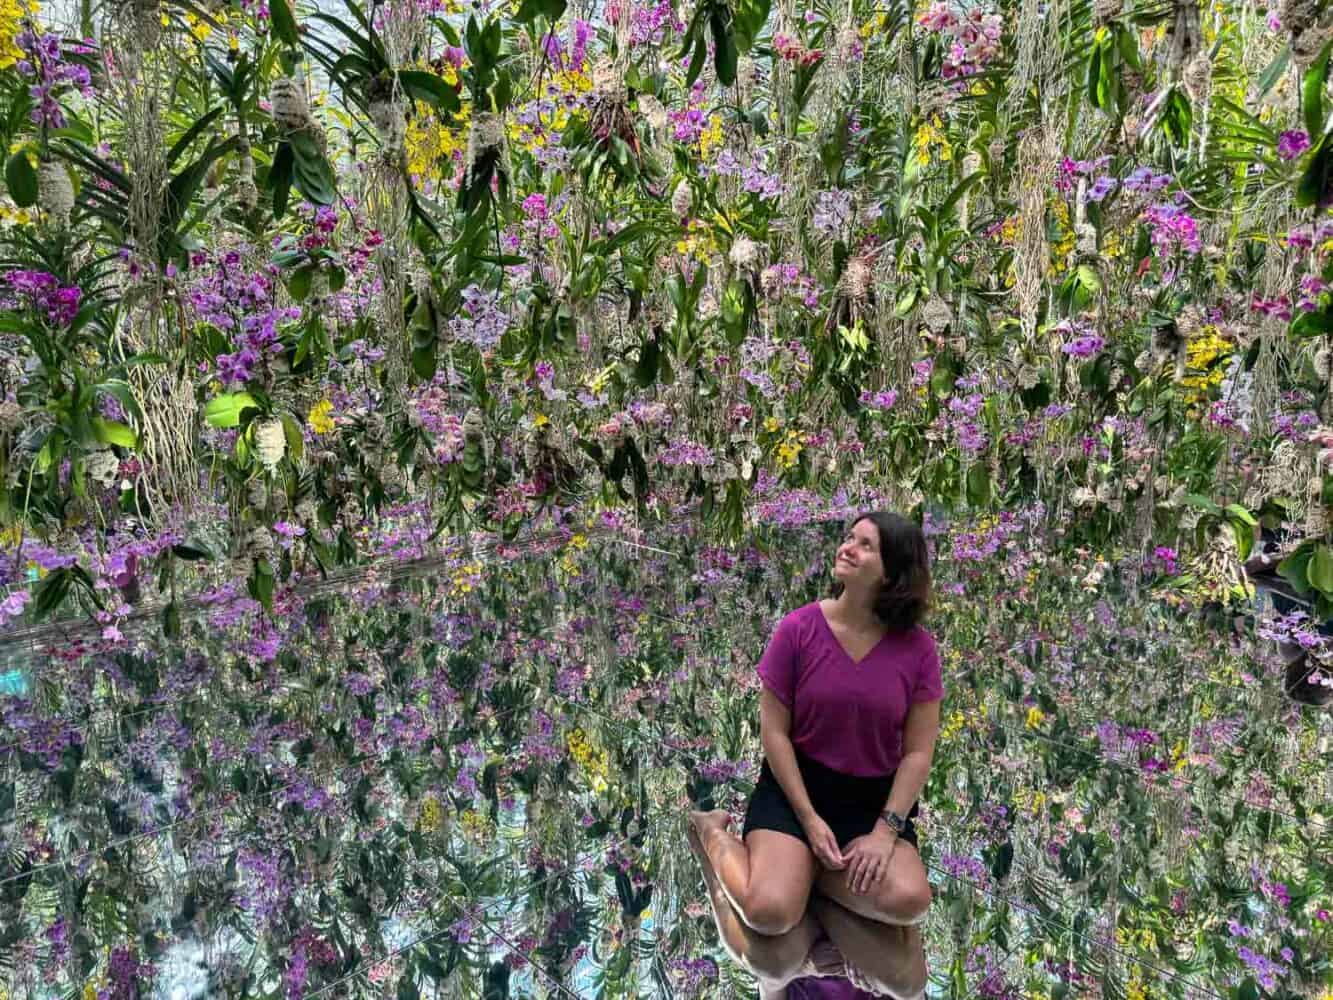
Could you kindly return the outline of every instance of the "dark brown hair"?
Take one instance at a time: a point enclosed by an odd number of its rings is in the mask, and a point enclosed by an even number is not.
[[[920,623],[930,608],[932,601],[932,586],[929,554],[924,534],[920,525],[898,513],[875,511],[860,514],[846,524],[849,533],[860,520],[869,519],[874,523],[879,533],[881,559],[887,580],[878,593],[873,609],[877,617],[892,631],[905,631]],[[835,580],[831,594],[835,599],[842,594],[845,584]]]

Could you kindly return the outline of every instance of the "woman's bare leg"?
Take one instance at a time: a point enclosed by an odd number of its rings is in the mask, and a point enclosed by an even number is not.
[[[708,892],[720,940],[727,953],[759,981],[761,996],[766,1000],[785,1000],[786,983],[805,976],[839,976],[844,974],[843,958],[827,937],[821,937],[819,924],[807,912],[791,931],[778,936],[760,934],[747,925],[732,906],[693,823],[687,823],[687,834],[690,848],[700,866]]]
[[[815,858],[807,845],[797,837],[771,830],[752,830],[744,842],[729,830],[730,816],[722,809],[708,812],[690,811],[689,821],[714,869],[722,889],[735,911],[750,928],[762,934],[778,936],[795,929],[804,917],[817,869]]]
[[[925,920],[931,901],[932,895],[925,869],[917,849],[908,842],[898,842],[889,861],[889,869],[880,883],[865,894],[854,894],[849,884],[849,870],[838,871],[821,868],[815,882],[818,892],[856,914],[878,922],[893,925],[918,925]]]
[[[817,892],[811,899],[810,910],[845,960],[847,978],[860,988],[876,994],[886,994],[898,1000],[917,1000],[923,996],[928,974],[921,932],[919,926],[893,926],[857,915]]]

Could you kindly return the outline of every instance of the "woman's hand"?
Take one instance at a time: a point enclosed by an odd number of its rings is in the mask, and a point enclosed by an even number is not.
[[[846,865],[845,859],[839,848],[836,837],[828,824],[817,815],[812,815],[803,822],[803,827],[816,858],[827,868],[834,870],[842,870]]]
[[[853,894],[864,894],[881,882],[886,875],[898,838],[885,824],[878,822],[872,832],[857,838],[849,843],[845,855],[848,885]]]

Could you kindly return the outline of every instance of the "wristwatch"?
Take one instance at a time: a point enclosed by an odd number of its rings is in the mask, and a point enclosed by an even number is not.
[[[886,810],[881,813],[881,817],[896,834],[901,834],[905,828],[907,822],[906,818],[891,810]]]

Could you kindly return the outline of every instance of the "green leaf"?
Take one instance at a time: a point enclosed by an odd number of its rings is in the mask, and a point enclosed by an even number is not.
[[[406,95],[415,100],[420,100],[446,112],[456,112],[460,110],[461,104],[458,92],[443,79],[429,72],[410,70],[403,70],[398,73],[398,78]],[[565,0],[559,0],[560,5],[563,9]]]
[[[181,614],[178,602],[172,600],[163,609],[162,625],[164,635],[168,638],[178,638],[181,633]]]
[[[50,572],[41,582],[36,589],[33,611],[34,620],[39,622],[47,618],[63,603],[71,582],[69,568],[61,568]]]
[[[282,142],[277,148],[268,176],[268,181],[273,197],[273,219],[279,221],[285,213],[293,177],[293,152],[290,143]]]
[[[724,6],[717,5],[709,19],[713,26],[713,64],[717,71],[717,80],[724,88],[736,83],[736,65],[738,57],[736,50],[736,42],[730,30],[730,18]]]
[[[1324,200],[1333,184],[1333,146],[1330,146],[1329,134],[1320,137],[1314,149],[1309,155],[1309,162],[1297,185],[1294,201],[1295,207],[1311,207]]]
[[[293,48],[299,47],[300,41],[297,27],[293,12],[288,0],[270,0],[269,7],[271,21],[275,36],[287,45]]]
[[[1182,147],[1186,145],[1190,133],[1192,121],[1192,112],[1188,97],[1177,87],[1172,89],[1161,118],[1161,124],[1164,131],[1176,147]]]
[[[232,136],[223,142],[210,144],[200,157],[181,170],[168,184],[159,219],[159,256],[166,258],[175,245],[179,235],[177,231],[186,210],[213,163],[238,145],[240,137]]]
[[[99,416],[93,416],[91,420],[97,440],[104,444],[115,445],[129,449],[137,448],[138,439],[134,430],[125,424],[115,421],[108,420]]]
[[[1312,337],[1333,333],[1333,313],[1326,309],[1318,311],[1300,313],[1292,322],[1289,328],[1289,335],[1295,337]]]
[[[282,413],[281,418],[289,454],[293,461],[299,461],[303,455],[304,443],[300,424],[291,413]]]
[[[1327,545],[1321,544],[1315,549],[1307,569],[1307,580],[1314,588],[1324,594],[1333,594],[1333,551]]]
[[[686,86],[692,86],[702,70],[704,61],[707,55],[707,44],[702,32],[694,40],[695,48],[687,71]]]
[[[248,408],[258,409],[258,402],[247,392],[242,391],[231,393],[224,393],[209,400],[205,407],[205,418],[210,427],[227,428],[238,426],[244,411]]]
[[[1286,45],[1259,78],[1257,100],[1262,100],[1284,74],[1289,64],[1292,55],[1290,45]]]
[[[660,354],[660,346],[656,340],[651,340],[641,345],[640,356],[634,374],[634,379],[639,386],[645,387],[651,384],[657,377]]]
[[[144,365],[163,364],[168,363],[168,359],[163,355],[151,352],[141,352],[127,358],[121,363],[121,367],[128,368]]]
[[[736,44],[741,54],[749,52],[767,22],[771,7],[771,0],[738,0],[734,9],[734,23]]]
[[[309,264],[296,270],[288,279],[287,288],[294,301],[300,302],[305,300],[309,294],[315,269],[314,264]]]
[[[940,207],[938,213],[938,218],[946,218],[965,193],[982,179],[982,173],[977,171],[964,178],[950,193]]]
[[[1312,559],[1313,549],[1304,544],[1279,563],[1278,570],[1279,575],[1286,579],[1298,593],[1303,595],[1309,593],[1311,588],[1308,579],[1308,568]]]
[[[530,24],[540,15],[544,16],[551,25],[555,24],[565,12],[567,5],[567,0],[523,0],[519,10],[515,15],[515,20],[521,23]]]
[[[36,172],[28,159],[26,149],[22,147],[7,160],[5,171],[6,182],[10,196],[18,207],[25,208],[33,206],[38,199],[38,185]]]
[[[1086,86],[1088,101],[1094,107],[1100,107],[1099,100],[1099,84],[1101,76],[1101,44],[1094,44],[1091,48],[1086,76]]]
[[[899,318],[904,318],[910,314],[917,301],[920,287],[913,283],[905,287],[900,293],[895,308],[895,315]]]
[[[966,486],[967,498],[970,503],[975,506],[985,505],[990,499],[991,487],[989,471],[986,465],[976,464],[968,470]]]
[[[1330,54],[1333,49],[1333,40],[1329,40],[1317,58],[1304,73],[1301,95],[1302,111],[1306,132],[1312,138],[1323,133],[1325,120],[1323,97],[1328,74]]]
[[[1258,522],[1246,508],[1237,503],[1233,503],[1226,506],[1226,511],[1234,517],[1251,527],[1257,526]]]
[[[335,196],[336,182],[327,160],[313,137],[305,132],[293,132],[289,138],[293,156],[293,178],[298,190],[316,205],[332,205]]]
[[[206,130],[218,116],[222,114],[224,108],[220,106],[203,116],[182,135],[167,153],[166,161],[169,167],[173,166],[194,140]]]
[[[1222,514],[1222,508],[1209,498],[1198,494],[1188,494],[1182,499],[1185,503],[1193,507],[1203,510],[1208,513],[1218,515]]]

